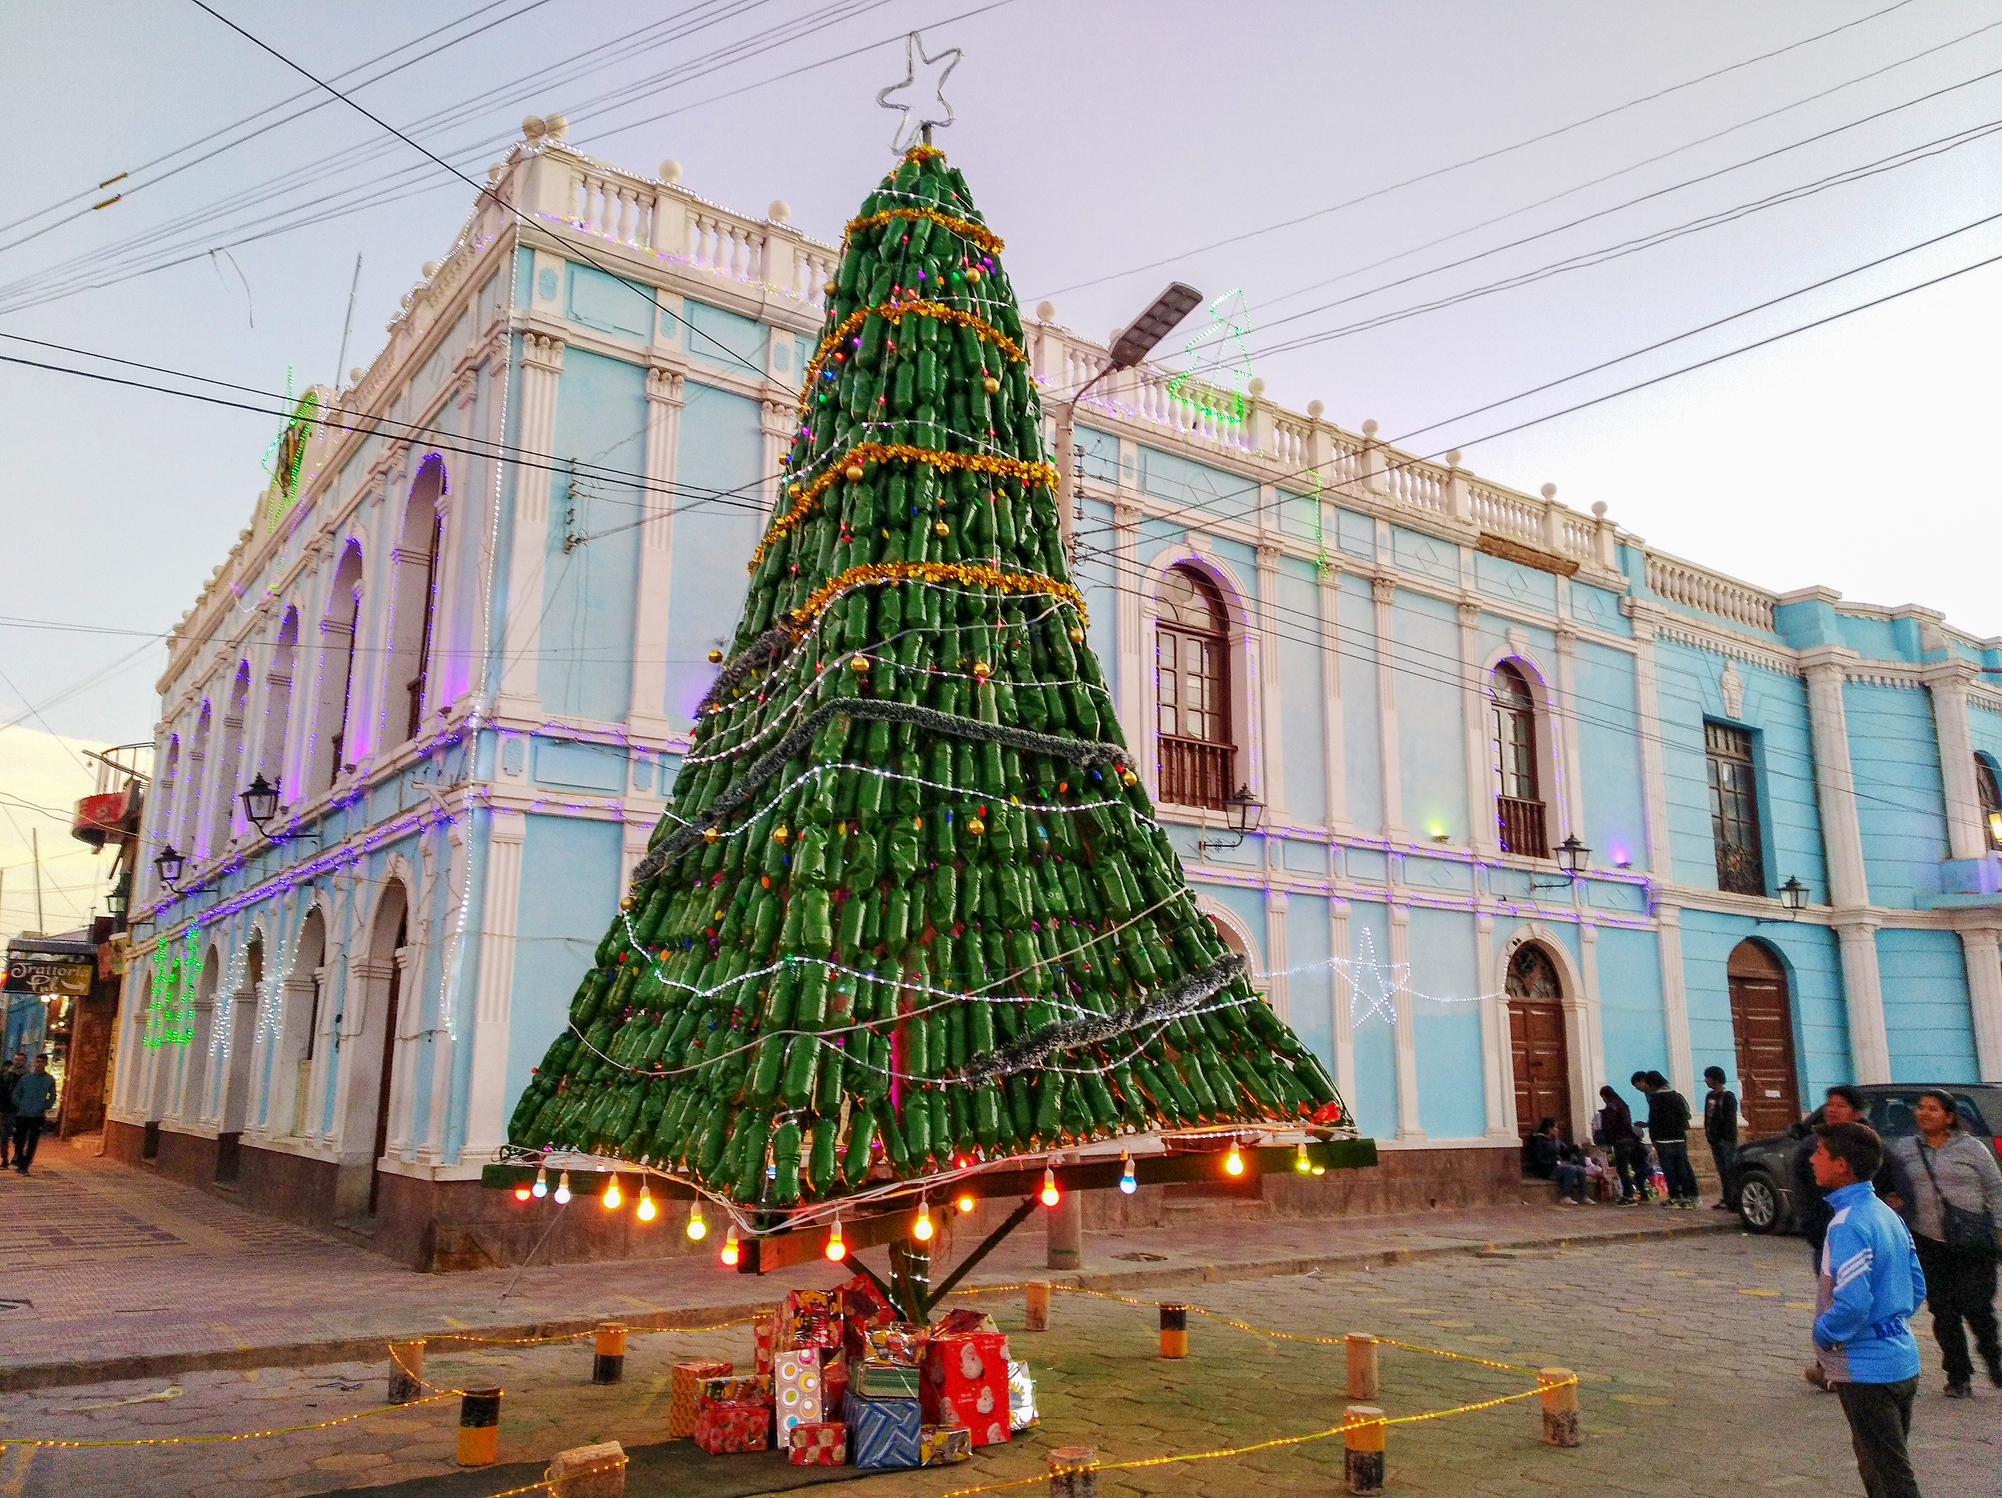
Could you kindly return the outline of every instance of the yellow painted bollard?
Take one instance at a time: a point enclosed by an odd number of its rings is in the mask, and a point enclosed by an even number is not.
[[[1054,1448],[1045,1455],[1049,1474],[1049,1498],[1098,1498],[1095,1449],[1086,1445]]]
[[[592,1380],[593,1384],[614,1384],[622,1381],[627,1331],[625,1324],[612,1321],[600,1322],[596,1330]]]
[[[407,1404],[423,1396],[424,1389],[422,1376],[426,1344],[423,1339],[389,1343],[390,1364],[387,1403],[394,1405]]]
[[[1383,1409],[1372,1405],[1354,1404],[1346,1407],[1344,1427],[1345,1491],[1352,1495],[1376,1495],[1384,1492],[1386,1423]]]
[[[1025,1325],[1028,1331],[1047,1331],[1051,1292],[1051,1288],[1048,1282],[1030,1282],[1026,1288]]]
[[[1559,1368],[1546,1368],[1538,1371],[1542,1422],[1542,1438],[1544,1443],[1560,1447],[1577,1447],[1583,1443],[1577,1396],[1578,1386],[1576,1375],[1570,1370]]]
[[[464,1467],[492,1465],[497,1459],[498,1423],[502,1394],[499,1388],[463,1390],[458,1433],[457,1464]]]
[[[1187,1328],[1187,1307],[1179,1304],[1163,1304],[1159,1307],[1160,1317],[1160,1348],[1162,1359],[1180,1359],[1186,1357],[1188,1351]]]
[[[1371,1335],[1350,1333],[1346,1337],[1346,1393],[1350,1399],[1372,1400],[1379,1396],[1378,1340]]]

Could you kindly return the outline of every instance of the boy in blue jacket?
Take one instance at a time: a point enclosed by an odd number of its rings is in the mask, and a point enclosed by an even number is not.
[[[1820,1262],[1813,1339],[1828,1385],[1839,1394],[1868,1498],[1921,1498],[1906,1447],[1921,1360],[1907,1321],[1925,1296],[1925,1281],[1909,1232],[1897,1214],[1876,1197],[1871,1182],[1884,1158],[1880,1137],[1865,1124],[1848,1122],[1818,1125],[1811,1168],[1832,1212]]]

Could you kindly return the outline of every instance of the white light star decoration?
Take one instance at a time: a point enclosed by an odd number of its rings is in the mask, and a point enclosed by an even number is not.
[[[907,79],[882,89],[877,95],[878,106],[902,112],[904,116],[893,137],[893,150],[900,155],[921,141],[928,141],[933,126],[949,126],[955,119],[953,108],[943,94],[943,85],[963,55],[960,48],[951,48],[935,56],[925,54],[920,33],[913,31],[906,36]],[[920,66],[927,70],[924,82],[919,81]],[[944,65],[935,75],[928,70]]]
[[[1445,1005],[1479,1003],[1501,994],[1479,994],[1468,996],[1438,996],[1420,993],[1410,988],[1411,963],[1383,963],[1378,960],[1370,930],[1366,926],[1359,931],[1358,954],[1354,959],[1337,957],[1285,969],[1287,976],[1329,969],[1346,979],[1349,987],[1351,1029],[1358,1029],[1376,1017],[1394,1025],[1396,1017],[1396,996],[1401,993],[1416,1001]],[[1279,974],[1265,973],[1256,976],[1270,978]]]
[[[1229,424],[1242,425],[1246,414],[1246,401],[1252,369],[1246,338],[1251,326],[1243,290],[1235,288],[1212,301],[1206,309],[1211,321],[1186,344],[1184,352],[1192,367],[1170,379],[1168,393]]]

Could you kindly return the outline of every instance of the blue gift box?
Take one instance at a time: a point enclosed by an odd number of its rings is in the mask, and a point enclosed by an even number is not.
[[[886,1469],[917,1468],[921,1462],[920,1440],[921,1408],[918,1399],[870,1399],[858,1397],[851,1389],[846,1398],[843,1417],[848,1429],[848,1461],[860,1469]]]

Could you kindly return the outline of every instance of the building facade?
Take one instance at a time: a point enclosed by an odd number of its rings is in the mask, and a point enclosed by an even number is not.
[[[1485,1200],[1515,1179],[1518,1131],[1548,1113],[1582,1133],[1602,1082],[1652,1067],[1690,1094],[1702,1066],[1724,1065],[1758,1123],[1787,1121],[1832,1081],[2002,1079],[2002,858],[1997,854],[2002,642],[1971,639],[1925,609],[1858,607],[1823,589],[1778,596],[1657,552],[1610,521],[1403,453],[1360,431],[1141,367],[1105,379],[1076,411],[1077,577],[1120,716],[1205,907],[1300,1037],[1320,1050],[1384,1157],[1382,1201]],[[344,1228],[427,1268],[508,1262],[527,1247],[479,1179],[662,812],[693,712],[738,616],[748,555],[769,513],[835,247],[703,201],[673,180],[623,172],[569,148],[557,119],[531,122],[449,253],[407,298],[383,352],[345,388],[308,393],[250,524],[174,634],[162,699],[108,1134],[115,1152],[291,1217]],[[1033,370],[1052,404],[1103,369],[1106,350],[1061,328],[1047,305],[1028,329]],[[277,795],[272,817],[250,820],[260,777]],[[172,886],[151,860],[170,849],[186,861]]]

